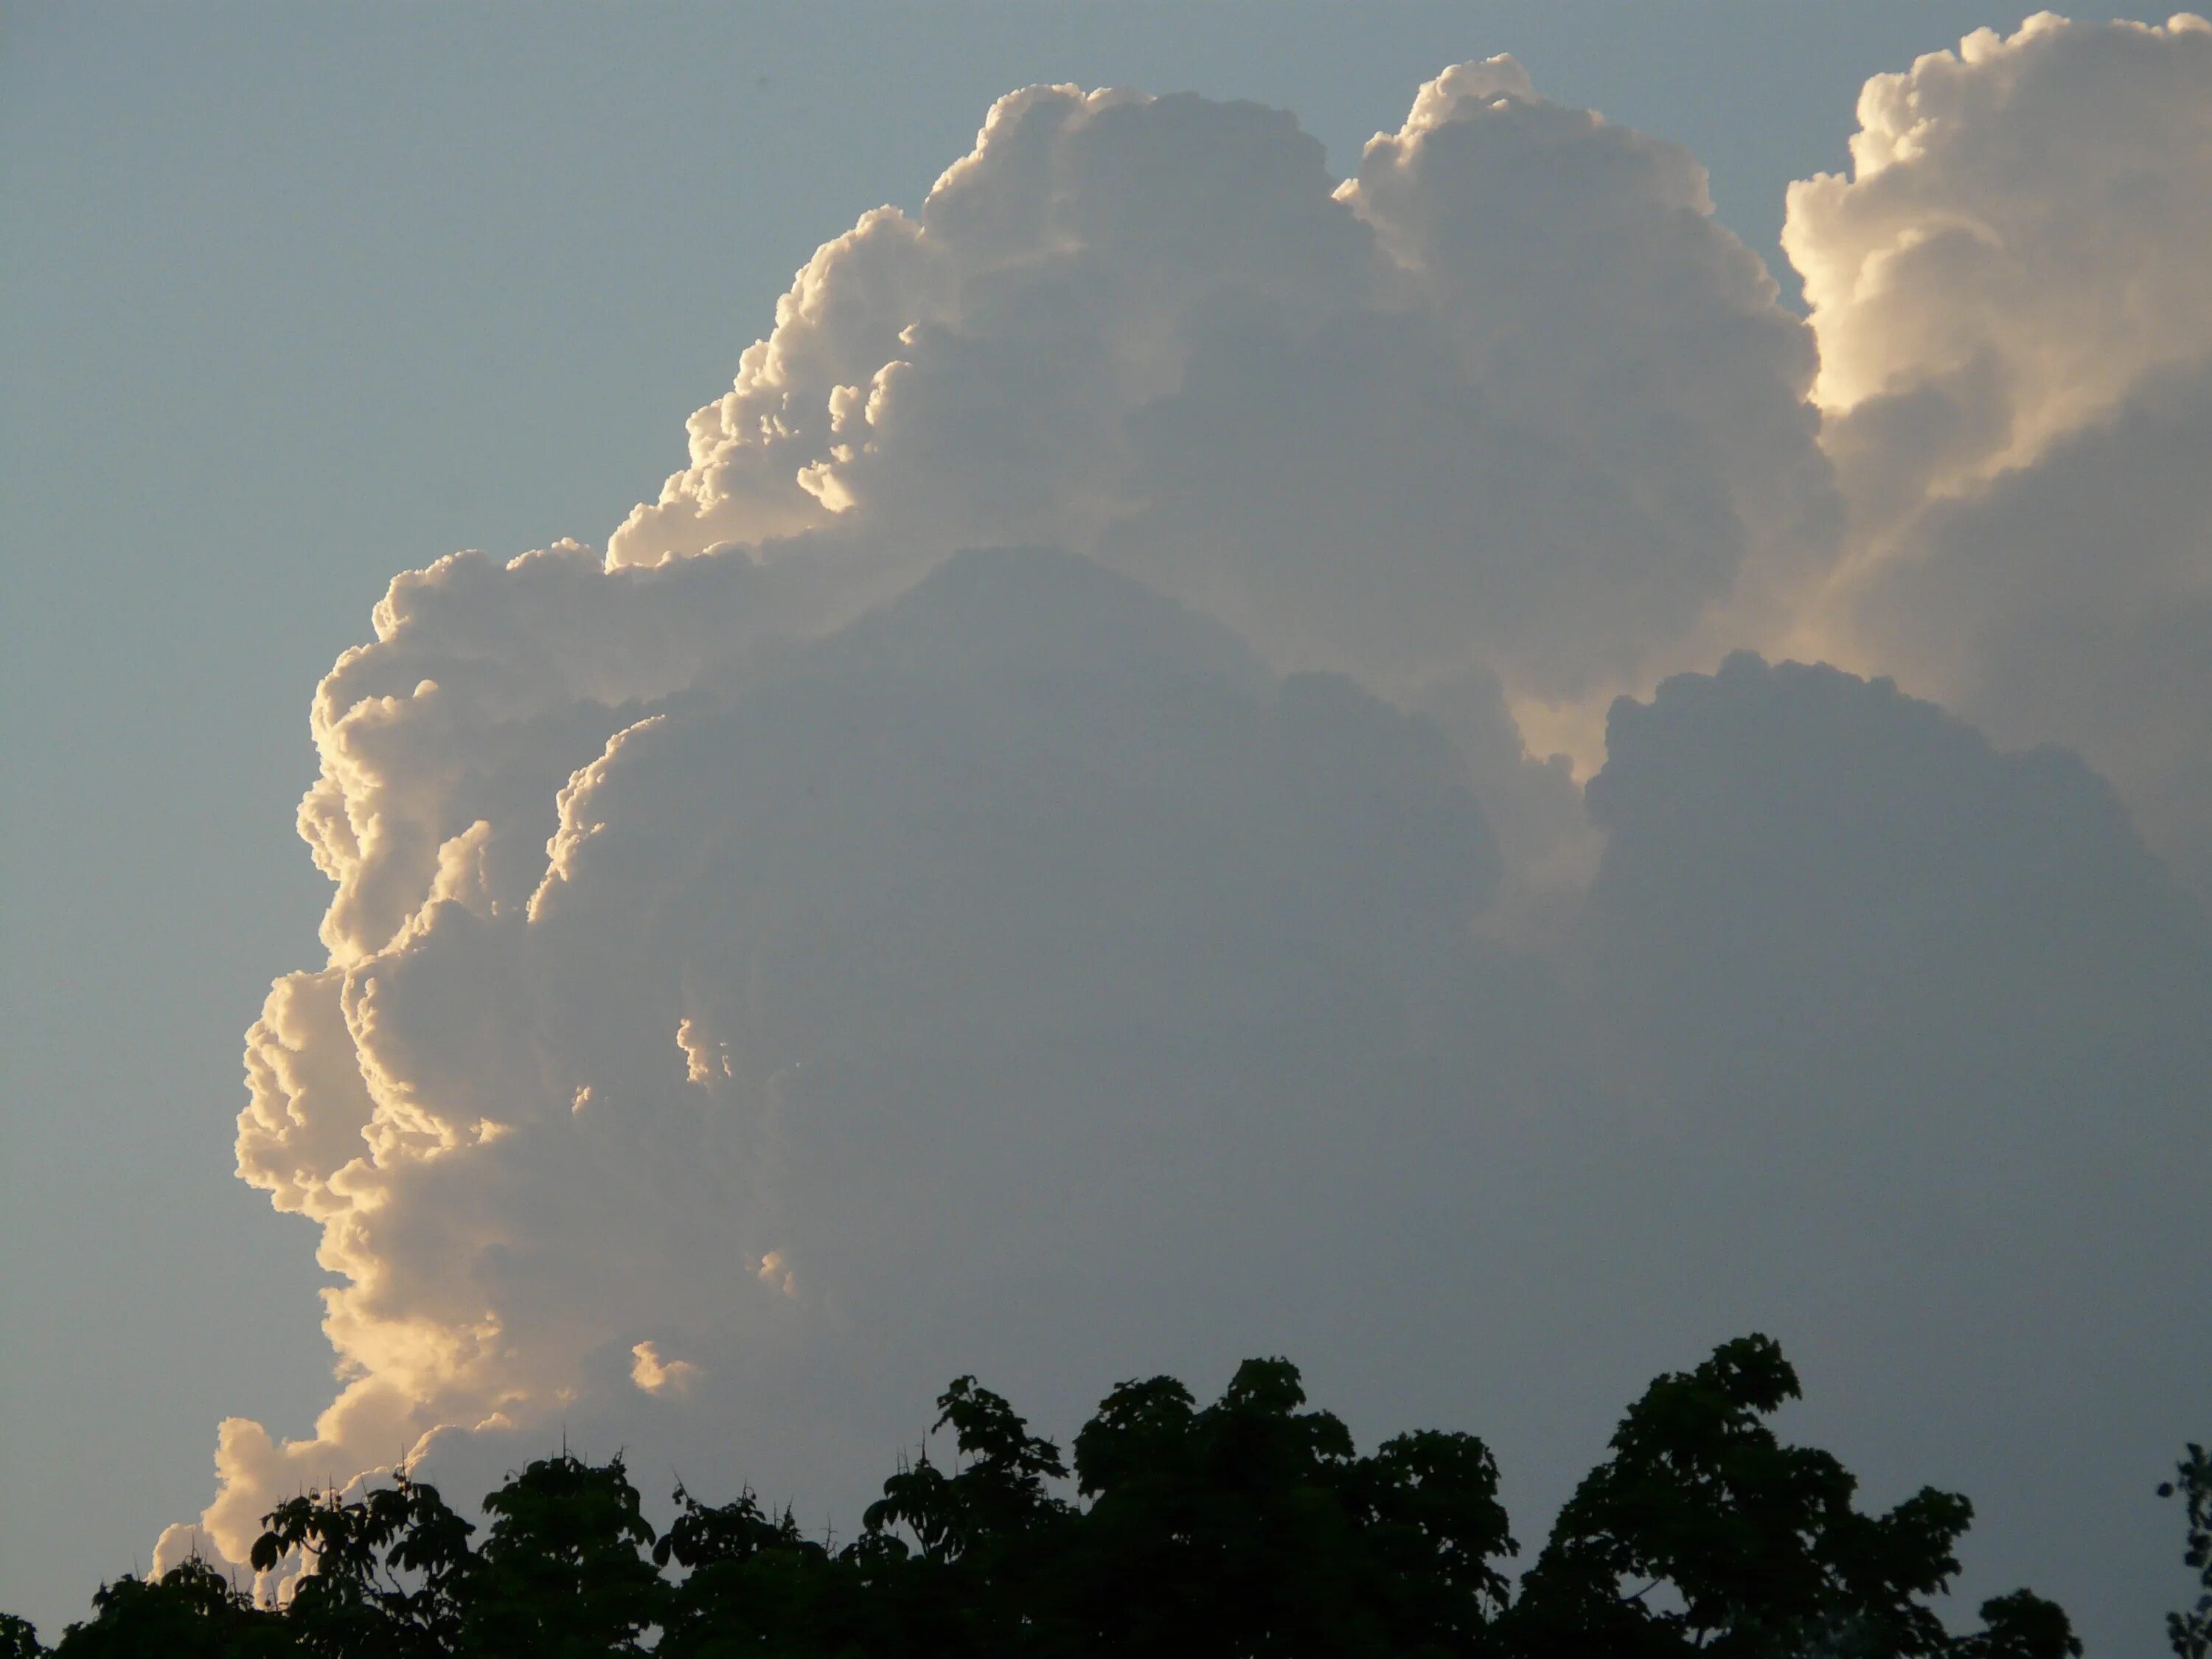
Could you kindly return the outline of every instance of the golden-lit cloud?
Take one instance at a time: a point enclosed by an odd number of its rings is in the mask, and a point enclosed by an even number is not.
[[[459,554],[401,576],[317,692],[301,835],[333,888],[319,961],[277,981],[249,1035],[240,1174],[318,1227],[340,1392],[309,1433],[225,1423],[201,1537],[243,1560],[264,1510],[304,1486],[411,1459],[465,1497],[558,1429],[718,1479],[854,1501],[947,1376],[972,1370],[1071,1416],[1111,1376],[1292,1351],[1370,1420],[1458,1419],[1476,1400],[1510,1468],[1569,1468],[1631,1383],[1683,1358],[1682,1334],[1765,1326],[1843,1378],[1844,1428],[1878,1449],[1886,1398],[1943,1425],[2016,1570],[2065,1592],[2023,1494],[2057,1490],[2113,1540],[2130,1459],[2164,1443],[2208,1339],[2147,1315],[2141,1280],[2212,1147],[2174,1101],[2202,1072],[2212,942],[2172,874],[2211,816],[2203,353],[2209,31],[2037,21],[1869,84],[1851,174],[1796,187],[1787,234],[1813,309],[1793,317],[1681,149],[1543,97],[1508,58],[1447,70],[1341,180],[1289,115],[1250,106],[1046,86],[1007,96],[917,211],[874,210],[805,264],[726,395],[690,417],[685,465],[597,551]],[[1799,644],[1899,684],[1729,653]],[[2066,1401],[2109,1387],[2108,1428],[2075,1434]],[[2074,1568],[2122,1583],[2118,1541]]]

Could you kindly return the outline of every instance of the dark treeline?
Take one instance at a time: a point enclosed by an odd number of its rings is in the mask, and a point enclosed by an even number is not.
[[[1855,1478],[1827,1452],[1782,1443],[1765,1420],[1798,1387],[1777,1344],[1757,1335],[1726,1344],[1692,1372],[1660,1376],[1624,1417],[1605,1461],[1583,1480],[1517,1584],[1504,1569],[1516,1554],[1490,1451],[1469,1434],[1414,1431],[1360,1457],[1340,1420],[1306,1407],[1297,1369],[1283,1360],[1249,1360],[1210,1407],[1166,1376],[1116,1387],[1073,1441],[1072,1467],[1000,1398],[961,1378],[938,1401],[959,1455],[950,1469],[923,1458],[894,1474],[850,1544],[817,1540],[748,1495],[714,1506],[678,1488],[675,1522],[657,1536],[620,1460],[596,1466],[568,1455],[534,1462],[485,1499],[483,1536],[426,1485],[403,1476],[366,1494],[311,1493],[277,1508],[253,1553],[258,1571],[307,1565],[282,1609],[264,1609],[204,1563],[106,1585],[53,1651],[66,1659],[247,1659],[289,1655],[337,1659],[585,1659],[651,1651],[669,1659],[1090,1659],[1090,1656],[1390,1656],[1390,1659],[1635,1659],[1696,1653],[1735,1659],[2070,1659],[2082,1651],[2062,1609],[2024,1589],[1984,1602],[1976,1632],[1949,1633],[1929,1603],[1948,1588],[1972,1511],[1966,1498],[1928,1489],[1881,1515],[1854,1507]],[[2180,1659],[2205,1659],[2212,1636],[2212,1462],[2193,1445],[2177,1480],[2204,1598],[2168,1623]],[[45,1654],[25,1623],[0,1617],[0,1659]]]

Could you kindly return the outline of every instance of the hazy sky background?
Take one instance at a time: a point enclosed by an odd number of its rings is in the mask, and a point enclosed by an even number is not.
[[[723,390],[800,263],[878,202],[915,208],[1000,93],[1036,81],[1195,91],[1292,110],[1343,177],[1370,134],[1399,127],[1415,88],[1449,64],[1511,52],[1545,96],[1683,145],[1710,170],[1717,216],[1795,288],[1776,244],[1787,182],[1842,166],[1860,83],[1984,24],[2009,28],[2028,10],[1940,3],[1765,4],[1001,3],[986,5],[319,6],[15,5],[0,24],[0,549],[5,555],[5,1136],[0,1205],[0,1602],[57,1632],[101,1576],[130,1568],[164,1526],[208,1502],[212,1425],[234,1413],[301,1434],[331,1395],[309,1230],[234,1176],[240,1039],[275,975],[319,960],[315,923],[331,893],[294,834],[294,809],[315,773],[307,699],[396,573],[468,546],[506,557],[569,535],[598,546],[681,460],[678,422]],[[1898,774],[1958,779],[1957,822],[2008,822],[2006,766],[1914,728]],[[2023,868],[2118,844],[2089,787],[2067,774],[2051,798],[2087,803]],[[1631,975],[1649,939],[1632,872],[1605,891],[1625,907],[1604,970]],[[1623,773],[1610,803],[1661,867],[1680,851]],[[2197,961],[2151,922],[2079,961]],[[1791,685],[1821,730],[1892,717],[1841,692]],[[2115,853],[2099,878],[2116,915],[2156,886]],[[1427,800],[1419,742],[1385,783]],[[2180,1007],[2147,1016],[2162,1033],[2188,1025],[2187,966]],[[1745,781],[1700,750],[1718,799]],[[1729,1015],[1687,1007],[1669,1014],[1678,1034]]]

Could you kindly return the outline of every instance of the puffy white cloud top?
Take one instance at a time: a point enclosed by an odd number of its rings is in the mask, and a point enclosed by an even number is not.
[[[302,1486],[413,1455],[464,1497],[559,1431],[711,1490],[744,1480],[853,1513],[947,1376],[972,1370],[1061,1428],[1115,1377],[1288,1351],[1363,1424],[1473,1425],[1493,1437],[1524,1509],[1557,1498],[1639,1381],[1743,1328],[1773,1330],[1804,1362],[1821,1428],[1875,1484],[1947,1480],[1981,1500],[1992,1591],[2028,1577],[2123,1643],[2163,1555],[2143,1482],[2190,1431],[2212,1359],[2188,1181],[2207,1164],[2212,931],[2179,878],[2212,888],[2211,371],[2212,29],[2039,20],[1869,84],[1851,174],[1797,186],[1788,227],[1812,315],[1793,318],[1681,149],[1542,99],[1508,58],[1448,70],[1340,182],[1289,116],[1251,106],[1042,87],[1009,95],[915,216],[882,208],[815,254],[724,398],[691,417],[690,462],[597,553],[569,543],[506,562],[467,552],[402,576],[314,701],[321,769],[300,827],[334,889],[321,963],[279,979],[249,1037],[240,1174],[319,1225],[342,1391],[309,1435],[227,1422],[204,1535],[242,1560],[263,1511]],[[1729,653],[1817,650],[1881,680]]]
[[[1042,540],[1098,556],[1239,624],[1279,660],[1352,669],[1390,685],[1492,663],[1520,690],[1555,699],[1626,681],[1733,594],[1747,561],[1823,548],[1835,509],[1808,403],[1814,351],[1756,257],[1713,220],[1703,170],[1685,151],[1538,98],[1519,65],[1504,58],[1456,68],[1422,88],[1404,128],[1370,143],[1355,179],[1331,181],[1320,146],[1282,112],[1198,100],[1036,88],[1000,100],[970,155],[944,173],[915,219],[886,207],[819,251],[779,305],[775,333],[747,351],[733,392],[691,417],[691,464],[614,535],[610,560],[621,566],[830,532],[901,550]]]
[[[1852,505],[1850,549],[1795,643],[1905,677],[2010,741],[2058,740],[2076,747],[2122,785],[2150,835],[2203,896],[2212,890],[2212,541],[2203,467],[2186,458],[2212,452],[2212,313],[2202,273],[2212,267],[2212,23],[2185,14],[2161,26],[2075,24],[2046,13],[2005,40],[1986,30],[1866,87],[1850,178],[1826,175],[1792,186],[1784,244],[1804,276],[1820,349],[1824,437]]]
[[[2164,26],[2077,24],[2046,12],[2007,39],[1988,30],[1867,84],[1860,100],[1851,176],[1824,175],[1791,186],[1784,246],[1802,273],[1820,342],[1820,401],[1832,411],[1856,411],[1871,401],[1945,395],[1954,404],[1946,446],[1924,459],[1940,480],[1972,477],[2032,459],[2055,438],[2112,409],[2146,374],[2212,349],[2212,325],[2199,275],[2212,258],[2212,23],[2183,14]]]

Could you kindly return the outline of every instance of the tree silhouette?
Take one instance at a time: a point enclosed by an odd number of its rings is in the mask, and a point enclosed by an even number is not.
[[[619,1456],[603,1467],[586,1464],[564,1450],[558,1457],[534,1462],[484,1501],[491,1522],[461,1604],[458,1652],[497,1659],[586,1659],[641,1652],[637,1638],[659,1622],[667,1589],[647,1553],[657,1541]]]
[[[436,1487],[415,1481],[404,1471],[387,1486],[349,1501],[336,1489],[293,1498],[264,1518],[265,1531],[252,1548],[251,1564],[258,1573],[273,1571],[289,1556],[298,1555],[303,1570],[295,1581],[287,1619],[304,1652],[332,1659],[372,1651],[400,1659],[426,1659],[453,1651],[460,1635],[466,1580],[477,1563],[467,1542],[476,1528],[445,1505]]]
[[[732,1659],[740,1655],[808,1655],[872,1651],[862,1639],[866,1600],[860,1575],[850,1564],[835,1560],[825,1545],[804,1538],[788,1509],[777,1517],[768,1515],[749,1491],[726,1506],[705,1506],[679,1485],[675,1493],[679,1515],[653,1550],[658,1565],[676,1565],[684,1575],[668,1597],[658,1654],[664,1659]]]
[[[1771,1340],[1754,1335],[1726,1344],[1692,1373],[1662,1376],[1629,1412],[1611,1443],[1613,1456],[1587,1477],[1563,1510],[1515,1612],[1522,1650],[1533,1654],[1765,1656],[1794,1653],[1824,1642],[1911,1659],[1942,1651],[1948,1638],[1923,1598],[1943,1592],[1959,1565],[1952,1549],[1972,1517],[1966,1498],[1927,1488],[1882,1516],[1866,1516],[1851,1507],[1856,1480],[1827,1452],[1783,1445],[1763,1419],[1801,1392],[1796,1374]]]
[[[1474,1436],[1427,1431],[1396,1436],[1363,1457],[1340,1419],[1309,1406],[1297,1369],[1280,1358],[1248,1360],[1210,1406],[1165,1376],[1116,1385],[1075,1438],[1070,1460],[973,1376],[957,1379],[936,1401],[955,1449],[947,1465],[921,1455],[890,1476],[854,1541],[836,1550],[744,1494],[710,1506],[678,1485],[674,1522],[656,1538],[620,1457],[595,1466],[568,1453],[532,1462],[483,1499],[484,1534],[406,1473],[371,1491],[309,1492],[277,1506],[252,1553],[256,1571],[289,1577],[283,1609],[263,1607],[201,1561],[104,1586],[54,1652],[66,1659],[605,1659],[650,1651],[665,1659],[1105,1659],[1156,1653],[1202,1659],[2077,1659],[2081,1651],[2063,1610],[2023,1589],[1985,1602],[1972,1634],[1948,1633],[1931,1604],[1949,1585],[1972,1510],[1963,1497],[1927,1489],[1881,1515],[1855,1508],[1856,1479],[1828,1452],[1782,1443],[1767,1420],[1800,1387],[1777,1344],[1755,1334],[1723,1345],[1692,1371],[1661,1376],[1625,1413],[1603,1462],[1578,1486],[1517,1587],[1504,1569],[1516,1553],[1491,1452]],[[2212,1463],[2193,1445],[2178,1481],[2204,1598],[2169,1623],[2178,1659],[2206,1659],[2212,1617]],[[43,1655],[28,1625],[0,1618],[0,1659]]]
[[[128,1575],[100,1589],[93,1599],[95,1617],[90,1623],[70,1626],[55,1651],[61,1659],[145,1659],[158,1654],[167,1659],[273,1659],[299,1652],[282,1617],[260,1608],[206,1563],[194,1557],[153,1581]]]
[[[2170,1644],[2179,1659],[2205,1659],[2212,1651],[2212,1460],[2200,1443],[2190,1443],[2186,1457],[2177,1465],[2177,1480],[2162,1483],[2157,1490],[2160,1497],[2181,1496],[2184,1501],[2186,1542],[2184,1564],[2197,1571],[2201,1592],[2193,1607],[2168,1613],[2166,1624]]]
[[[1065,1574],[1073,1622],[1097,1653],[1164,1650],[1225,1654],[1414,1654],[1473,1651],[1506,1588],[1490,1561],[1514,1547],[1496,1498],[1497,1470],[1486,1448],[1468,1436],[1431,1434],[1402,1437],[1361,1460],[1344,1425],[1329,1413],[1307,1410],[1298,1371],[1285,1360],[1246,1361],[1218,1403],[1200,1411],[1182,1385],[1165,1376],[1117,1387],[1074,1443],[1078,1488],[1091,1502]]]
[[[1953,1650],[1965,1659],[2078,1659],[2083,1650],[2061,1607],[2024,1589],[1984,1602],[1978,1611],[1984,1622],[1984,1631],[1959,1641]]]

